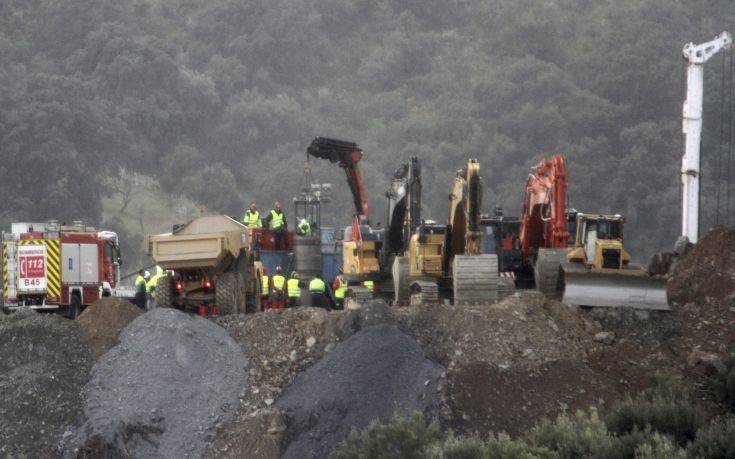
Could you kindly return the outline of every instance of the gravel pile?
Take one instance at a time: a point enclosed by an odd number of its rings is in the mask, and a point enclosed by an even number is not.
[[[365,328],[338,345],[321,360],[297,376],[293,384],[287,388],[275,404],[284,414],[287,426],[284,438],[283,458],[324,458],[347,437],[352,428],[363,429],[373,420],[389,421],[395,413],[406,417],[416,410],[432,418],[438,409],[437,388],[443,373],[443,367],[427,359],[416,341],[392,325],[383,324]]]
[[[137,317],[144,313],[141,309],[126,300],[113,297],[103,297],[86,308],[77,320],[83,329],[89,344],[96,358],[100,357],[118,343],[118,338],[122,330]]]
[[[24,311],[19,311],[9,315],[0,314],[0,457],[54,457],[58,455],[59,440],[76,425],[81,415],[81,402],[80,389],[87,382],[93,359],[79,324],[57,316]]]
[[[82,446],[80,457],[116,456],[184,458],[201,456],[212,433],[218,424],[228,421],[236,409],[240,393],[247,389],[247,360],[241,347],[231,339],[225,330],[212,322],[171,309],[156,309],[137,318],[121,334],[120,343],[105,354],[93,368],[90,382],[84,388],[84,412],[88,421],[79,430],[76,441]]]

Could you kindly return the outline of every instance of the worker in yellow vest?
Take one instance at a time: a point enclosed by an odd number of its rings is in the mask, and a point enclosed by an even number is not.
[[[156,272],[150,279],[146,284],[146,292],[147,296],[146,311],[150,311],[154,305],[155,293],[157,286],[159,278],[165,274],[163,270],[160,266],[156,266]]]
[[[271,305],[270,299],[271,285],[271,280],[268,275],[267,269],[263,268],[261,279],[261,306],[263,311],[270,309]]]
[[[363,286],[373,293],[374,290],[374,281],[370,280],[366,280],[363,282]]]
[[[275,272],[276,272],[272,279],[272,283],[273,289],[271,297],[271,309],[283,309],[285,306],[286,293],[285,289],[286,285],[286,279],[281,273],[281,266],[276,266]]]
[[[330,310],[328,299],[326,295],[326,284],[318,275],[312,279],[309,284],[309,289],[311,296],[311,303],[313,307],[321,307]]]
[[[335,301],[335,305],[337,309],[344,309],[344,301],[346,293],[348,286],[348,284],[343,275],[336,276],[332,286],[334,293]]]
[[[295,271],[291,273],[290,279],[287,282],[287,286],[288,302],[287,307],[292,308],[300,305],[301,289],[301,285],[298,273]]]
[[[244,215],[242,220],[244,225],[245,225],[249,228],[262,228],[262,221],[259,212],[258,212],[256,204],[253,202],[246,211]]]
[[[287,236],[287,223],[285,214],[282,210],[280,202],[276,201],[273,208],[268,215],[267,215],[262,219],[274,233],[274,240],[275,250],[286,250],[288,245]]]
[[[147,282],[150,277],[150,272],[146,270],[140,270],[134,282],[135,295],[134,300],[135,303],[140,309],[144,310],[146,309],[147,297],[146,299]]]

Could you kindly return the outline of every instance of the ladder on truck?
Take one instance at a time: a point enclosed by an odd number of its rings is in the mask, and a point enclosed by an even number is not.
[[[3,284],[3,296],[4,301],[17,298],[17,293],[16,289],[17,283],[17,236],[11,233],[2,233],[2,240]]]

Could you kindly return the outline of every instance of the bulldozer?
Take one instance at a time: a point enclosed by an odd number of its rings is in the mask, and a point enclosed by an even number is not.
[[[623,229],[625,221],[621,215],[608,215],[576,213],[576,232],[573,246],[568,251],[565,261],[561,263],[560,268],[563,274],[563,285],[558,285],[563,291],[563,303],[583,306],[612,307],[630,307],[639,309],[662,310],[670,310],[667,294],[665,278],[660,276],[650,276],[641,266],[631,263],[631,258],[623,244]]]
[[[479,162],[475,159],[470,159],[466,167],[458,172],[454,180],[450,200],[449,220],[445,226],[432,221],[423,220],[411,237],[407,253],[394,259],[393,274],[396,299],[404,298],[407,288],[411,302],[438,302],[443,293],[449,292],[455,305],[496,302],[497,298],[498,266],[497,254],[482,254],[482,229],[480,225],[480,212],[482,197],[482,186]]]

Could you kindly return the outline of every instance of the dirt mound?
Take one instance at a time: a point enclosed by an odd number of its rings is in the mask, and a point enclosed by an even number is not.
[[[283,458],[323,458],[346,438],[352,428],[363,429],[373,420],[387,421],[395,414],[407,416],[415,411],[424,412],[429,419],[438,412],[437,388],[444,368],[427,359],[418,343],[395,326],[384,324],[369,327],[357,333],[340,344],[320,361],[300,374],[276,402],[276,406],[284,413],[287,429],[285,433]]]
[[[97,359],[118,343],[118,336],[123,329],[138,316],[144,314],[142,310],[128,301],[113,297],[104,297],[87,307],[77,320],[84,331],[91,349]]]
[[[19,311],[9,315],[0,314],[0,457],[54,457],[58,455],[58,445],[62,437],[76,425],[81,415],[81,388],[87,382],[93,359],[79,324],[57,316],[36,313],[29,311]]]
[[[116,455],[139,457],[201,457],[216,424],[228,421],[236,410],[239,393],[247,388],[247,360],[241,347],[228,336],[225,330],[210,321],[171,309],[155,309],[133,321],[120,335],[120,343],[105,354],[93,368],[90,382],[84,388],[84,411],[88,421],[79,430],[78,441],[82,446],[82,456],[95,457],[112,452]]]
[[[591,405],[599,405],[600,399],[619,398],[621,391],[616,387],[617,381],[602,376],[582,362],[564,360],[553,362],[548,362],[536,367],[516,367],[502,368],[484,363],[467,364],[450,373],[448,383],[452,407],[459,415],[452,425],[458,431],[484,436],[489,432],[506,432],[513,436],[532,428],[541,418],[554,418],[563,411],[574,412],[579,409],[585,409]]]
[[[725,305],[731,306],[735,304],[735,228],[718,225],[704,235],[699,241],[684,257],[678,264],[671,282],[669,291],[671,299],[680,304],[705,301],[710,304]]]
[[[291,384],[298,373],[318,360],[333,348],[335,344],[349,336],[361,327],[374,322],[379,314],[369,307],[364,311],[327,311],[320,308],[301,307],[282,310],[270,310],[262,314],[233,315],[218,317],[217,322],[225,328],[235,340],[246,348],[250,359],[250,389],[242,395],[239,408],[233,420],[219,429],[207,453],[206,457],[260,457],[275,458],[279,456],[281,435],[284,429],[278,411],[273,409],[274,401],[285,387]]]

